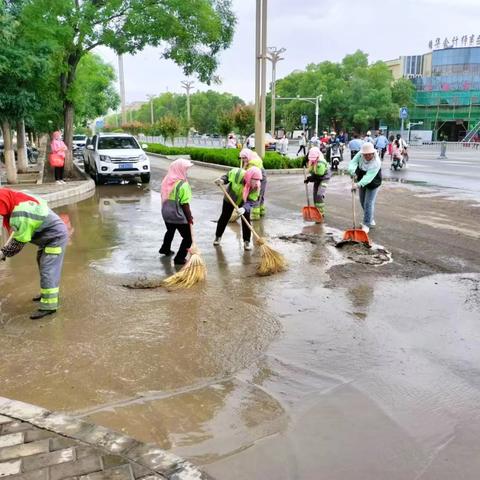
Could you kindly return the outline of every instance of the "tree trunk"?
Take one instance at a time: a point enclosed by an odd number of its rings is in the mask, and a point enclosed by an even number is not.
[[[28,161],[26,149],[25,138],[25,124],[23,120],[17,122],[17,167],[19,173],[26,173],[28,170]]]
[[[73,157],[72,153],[73,135],[74,106],[72,102],[66,100],[64,103],[64,133],[63,138],[64,142],[68,148],[66,152],[65,161],[65,173],[67,177],[72,176],[73,172]]]
[[[3,120],[1,124],[2,131],[4,140],[4,155],[7,177],[7,183],[12,184],[18,183],[17,174],[14,151],[13,149],[11,129],[10,124],[7,120]]]

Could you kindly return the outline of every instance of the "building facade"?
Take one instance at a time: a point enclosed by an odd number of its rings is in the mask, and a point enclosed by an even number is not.
[[[423,122],[422,130],[432,130],[434,140],[445,139],[451,141],[460,141],[471,131],[475,132],[480,126],[480,46],[451,47],[438,49],[422,55],[403,56],[398,59],[386,62],[392,72],[394,78],[409,78],[416,86],[415,106],[409,117],[412,122]]]

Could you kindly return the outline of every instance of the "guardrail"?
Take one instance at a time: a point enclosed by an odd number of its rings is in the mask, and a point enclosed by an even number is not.
[[[446,147],[447,151],[472,151],[480,149],[480,142],[421,142],[423,143],[410,142],[410,147],[427,151],[440,151],[443,145]]]

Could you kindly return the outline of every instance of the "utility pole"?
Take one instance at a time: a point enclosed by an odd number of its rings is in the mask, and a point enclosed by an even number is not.
[[[119,79],[120,86],[121,108],[121,112],[122,124],[126,124],[127,120],[126,104],[125,93],[124,69],[123,66],[123,57],[120,53],[118,56]]]
[[[255,107],[255,146],[257,154],[262,158],[265,156],[265,134],[266,120],[265,116],[266,104],[266,72],[267,50],[267,6],[268,0],[256,0],[256,66],[255,71],[256,75],[255,82]]]
[[[276,47],[269,47],[268,52],[267,59],[271,61],[272,65],[272,74],[271,97],[271,127],[270,132],[273,138],[275,135],[275,124],[276,94],[276,65],[278,61],[285,60],[280,55],[287,50],[284,48],[277,49]]]
[[[187,114],[187,124],[188,128],[187,133],[187,145],[188,145],[190,138],[191,117],[190,104],[190,92],[194,87],[194,83],[195,82],[186,80],[181,82],[182,86],[186,91],[186,96],[187,96],[186,100]]]
[[[154,122],[154,115],[153,104],[153,100],[155,97],[155,95],[149,94],[151,95],[147,95],[148,100],[149,98],[150,104],[150,113],[151,123],[153,126]]]

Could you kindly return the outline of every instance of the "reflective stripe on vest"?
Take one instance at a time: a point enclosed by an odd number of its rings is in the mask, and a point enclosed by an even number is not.
[[[46,254],[59,255],[62,253],[62,247],[48,247],[48,246],[44,248],[44,251]]]

